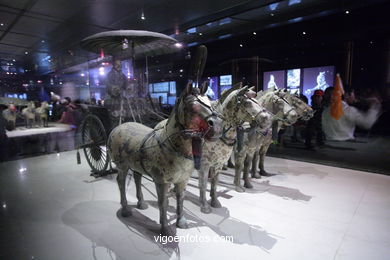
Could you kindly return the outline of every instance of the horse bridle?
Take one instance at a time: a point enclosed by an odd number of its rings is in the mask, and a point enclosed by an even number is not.
[[[281,100],[288,104],[291,108],[286,112],[280,111],[275,114],[271,113],[275,119],[276,118],[279,121],[290,124],[290,123],[285,117],[284,119],[284,114],[288,114],[292,111],[294,111],[298,114],[296,110],[293,105],[292,105],[283,97],[281,97],[277,95],[275,95],[278,100]],[[273,103],[273,107],[275,104],[276,103]],[[282,114],[282,116],[278,115],[281,114]]]

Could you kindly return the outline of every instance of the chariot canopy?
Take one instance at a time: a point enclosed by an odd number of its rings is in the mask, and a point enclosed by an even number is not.
[[[169,36],[156,32],[137,30],[114,30],[116,31],[101,32],[88,37],[81,41],[81,47],[88,51],[98,53],[102,50],[107,54],[124,59],[132,57],[138,58],[144,56],[155,56],[172,53],[180,49],[174,44],[178,43],[177,40]]]

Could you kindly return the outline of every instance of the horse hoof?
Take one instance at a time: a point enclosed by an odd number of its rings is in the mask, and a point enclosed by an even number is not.
[[[188,228],[188,226],[186,218],[184,216],[182,217],[181,218],[177,220],[176,225],[179,228],[184,229]]]
[[[124,217],[130,217],[132,214],[131,209],[129,209],[126,207],[127,208],[122,208],[121,211],[121,216]]]
[[[257,173],[252,174],[252,178],[259,179],[261,179],[261,175],[256,172]]]
[[[214,208],[221,208],[222,206],[218,199],[212,199],[211,202],[211,206]]]
[[[269,174],[264,170],[260,170],[260,175],[263,176],[268,176]]]
[[[160,232],[161,235],[164,236],[173,236],[175,235],[173,230],[172,230],[167,226],[163,226],[165,227],[161,227]]]
[[[201,212],[207,214],[211,213],[211,207],[207,204],[202,206],[201,207]]]
[[[245,188],[252,189],[253,187],[253,186],[249,181],[245,181],[244,186]]]
[[[148,208],[148,204],[146,202],[142,201],[140,202],[139,200],[137,203],[137,208],[141,210],[144,210]]]
[[[245,192],[245,188],[241,186],[236,186],[235,189],[236,191],[241,193],[244,192]]]

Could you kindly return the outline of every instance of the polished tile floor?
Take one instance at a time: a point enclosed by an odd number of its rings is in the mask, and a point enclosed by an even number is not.
[[[283,159],[267,158],[267,168],[273,176],[254,181],[254,189],[244,193],[237,193],[232,188],[232,169],[221,175],[220,198],[223,207],[208,214],[201,213],[197,202],[198,192],[196,178],[191,179],[186,193],[185,213],[190,225],[186,230],[177,230],[177,234],[183,241],[168,243],[154,241],[158,234],[158,210],[156,206],[155,189],[151,182],[144,180],[144,194],[150,207],[142,211],[133,208],[133,216],[126,218],[118,217],[119,193],[114,176],[95,179],[89,176],[89,167],[84,159],[81,165],[76,165],[76,153],[72,151],[4,163],[0,164],[0,259],[162,259],[280,259],[352,259],[390,259],[390,176],[381,175]],[[136,204],[134,181],[127,185],[127,193],[130,204]],[[173,224],[175,219],[174,198],[170,198],[169,214]]]

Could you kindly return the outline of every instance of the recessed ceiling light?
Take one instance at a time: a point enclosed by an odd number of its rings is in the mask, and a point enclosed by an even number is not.
[[[301,33],[304,35],[306,35],[306,32],[304,31]]]
[[[0,26],[4,26],[4,23],[0,23]]]
[[[258,33],[254,32],[253,31],[253,35],[256,35]]]
[[[25,54],[27,55],[28,53],[26,50]]]
[[[269,14],[272,16],[274,16],[274,13]]]
[[[13,62],[16,62],[15,58],[14,60],[13,58]]]
[[[202,34],[203,33],[199,33],[200,37]]]
[[[243,47],[243,44],[238,45],[241,47]]]
[[[175,46],[178,48],[180,48],[184,46],[182,44],[177,42],[176,44],[175,42]]]
[[[345,14],[349,14],[349,11],[347,10],[346,9]]]
[[[44,41],[46,40],[41,40],[42,43],[46,42]]]

